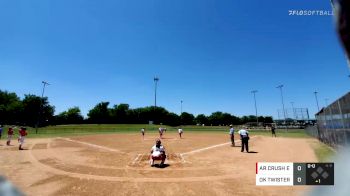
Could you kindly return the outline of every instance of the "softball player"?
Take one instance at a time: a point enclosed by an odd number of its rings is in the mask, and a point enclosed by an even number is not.
[[[165,164],[164,163],[166,158],[165,149],[161,144],[161,140],[157,138],[156,143],[151,149],[150,154],[150,161],[152,168],[154,165],[154,161],[157,160],[161,160],[160,168],[161,167]]]
[[[160,138],[162,138],[164,130],[164,128],[160,127],[159,128],[159,132]]]
[[[234,129],[232,125],[230,125],[230,127],[229,131],[231,143],[232,143],[231,146],[235,146],[234,137]]]
[[[11,140],[14,134],[14,131],[12,127],[11,126],[8,130],[7,141],[7,146],[10,146]]]
[[[182,138],[183,130],[182,128],[179,128],[178,131],[180,138],[181,139]]]
[[[20,146],[19,144],[19,150],[24,150],[22,147],[23,143],[24,145],[25,137],[27,136],[27,132],[25,127],[22,127],[19,132],[20,134],[19,142]]]
[[[142,128],[141,131],[141,133],[144,140],[145,131],[145,128]]]

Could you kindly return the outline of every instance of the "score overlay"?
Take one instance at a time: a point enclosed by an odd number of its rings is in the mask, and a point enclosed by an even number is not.
[[[261,186],[283,186],[306,185],[334,185],[334,163],[304,163],[282,162],[256,162],[256,185]]]

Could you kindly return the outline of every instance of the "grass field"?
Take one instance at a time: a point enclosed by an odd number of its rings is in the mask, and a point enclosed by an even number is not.
[[[38,129],[38,134],[35,133],[35,128],[28,127],[28,131],[29,133],[28,138],[44,138],[57,137],[86,135],[101,134],[128,133],[139,133],[141,128],[145,128],[147,133],[157,133],[159,125],[138,124],[79,124],[77,125],[61,125],[44,127]],[[197,133],[201,132],[205,133],[210,132],[221,134],[227,134],[229,127],[223,126],[182,126],[186,134],[187,133]],[[330,159],[335,153],[333,149],[325,144],[319,143],[313,147],[316,155],[320,161],[325,161]],[[277,137],[298,138],[311,138],[311,136],[307,135],[303,129],[289,129],[288,131],[284,129],[277,129],[276,131]],[[252,135],[271,136],[271,132],[267,130],[249,130],[250,134]],[[168,132],[177,132],[178,127],[163,126],[161,127],[166,127]],[[235,130],[239,130],[239,127],[236,127]],[[5,125],[4,130],[8,130]]]
[[[38,129],[38,134],[34,133],[36,132],[35,128],[28,127],[28,131],[29,133],[28,138],[33,138],[52,137],[56,136],[79,135],[99,134],[118,133],[134,133],[139,132],[141,128],[145,128],[147,132],[157,132],[160,125],[136,124],[83,124],[81,125],[61,125],[44,127]],[[227,134],[229,127],[223,126],[182,126],[185,132],[211,132]],[[282,137],[294,137],[298,138],[309,137],[302,129],[290,129],[287,131],[283,129],[277,129],[277,136]],[[250,134],[259,135],[269,136],[272,134],[267,130],[250,130]],[[179,127],[161,126],[167,128],[168,131],[172,132],[172,131],[176,132]],[[239,126],[235,129],[238,130]],[[5,125],[5,131],[7,128]]]
[[[162,169],[150,167],[148,161],[149,150],[159,136],[157,132],[159,126],[151,125],[63,125],[40,128],[37,135],[34,128],[29,128],[29,137],[24,145],[25,151],[19,151],[17,141],[13,141],[13,146],[0,145],[0,151],[5,159],[0,159],[0,174],[7,177],[22,190],[29,195],[278,195],[281,191],[286,195],[294,196],[307,190],[307,187],[278,187],[268,188],[255,186],[255,168],[256,162],[314,162],[318,160],[328,160],[334,152],[330,148],[305,134],[303,130],[277,130],[277,138],[271,137],[271,133],[266,130],[250,130],[250,153],[241,153],[239,137],[236,133],[236,147],[231,147],[228,136],[228,127],[212,126],[183,126],[184,132],[184,139],[179,139],[177,132],[177,127],[167,127],[167,131],[162,140],[167,152],[167,167]],[[146,128],[146,137],[142,138],[140,132],[141,127]],[[160,183],[165,184],[164,189],[157,189]]]

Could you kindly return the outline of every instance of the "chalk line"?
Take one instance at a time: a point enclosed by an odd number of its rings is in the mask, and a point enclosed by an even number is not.
[[[57,139],[60,139],[68,141],[77,143],[86,145],[92,147],[108,151],[113,152],[122,153],[127,154],[123,152],[120,152],[122,151],[116,149],[110,148],[103,146],[98,145],[86,142],[79,141],[70,139],[70,138],[57,137]]]

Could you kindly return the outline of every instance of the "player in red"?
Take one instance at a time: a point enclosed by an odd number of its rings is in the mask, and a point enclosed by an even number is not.
[[[7,146],[10,146],[11,140],[14,134],[13,128],[11,126],[8,130],[7,142]]]
[[[20,127],[18,130],[18,139],[17,137],[18,143],[20,143],[21,135],[20,133],[21,129]]]
[[[25,127],[21,127],[23,128],[20,128],[19,132],[20,136],[19,141],[20,145],[19,146],[19,150],[24,150],[22,147],[22,146],[24,143],[25,137],[27,136],[27,132]]]

